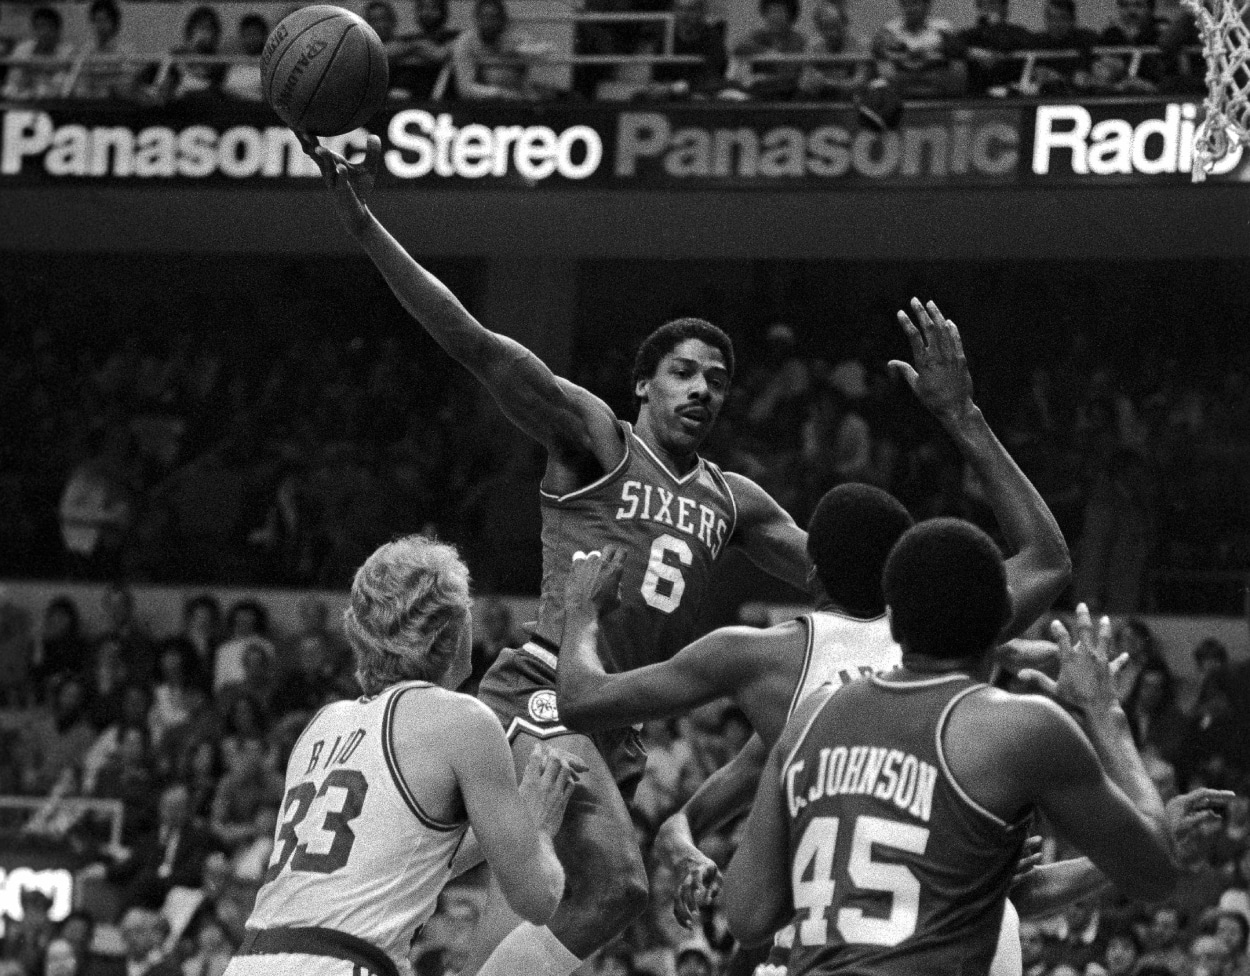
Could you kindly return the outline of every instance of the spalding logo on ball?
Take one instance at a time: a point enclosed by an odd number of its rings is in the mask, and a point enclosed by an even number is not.
[[[363,124],[381,107],[388,90],[388,63],[382,40],[362,18],[344,8],[328,5],[315,5],[292,12],[275,27],[266,42],[261,59],[262,89],[267,102],[287,125],[315,136],[332,136],[349,132]]]

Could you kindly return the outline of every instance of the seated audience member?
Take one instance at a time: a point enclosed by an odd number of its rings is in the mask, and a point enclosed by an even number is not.
[[[360,693],[354,679],[344,669],[342,659],[337,656],[329,642],[328,635],[308,634],[301,639],[295,670],[287,676],[275,690],[270,700],[274,716],[282,716],[297,713],[312,714],[329,701],[354,697]]]
[[[1223,941],[1227,947],[1232,961],[1232,967],[1229,976],[1245,976],[1250,970],[1250,955],[1246,955],[1250,942],[1250,920],[1239,911],[1218,910],[1215,919],[1214,935]]]
[[[449,64],[459,31],[447,26],[448,12],[446,0],[414,0],[415,14],[417,28],[414,32],[402,35],[387,45],[392,95],[423,101],[431,99],[440,77]],[[443,91],[443,98],[453,97],[453,92]]]
[[[163,944],[168,932],[168,925],[158,912],[148,908],[132,907],[125,912],[119,925],[125,949],[126,976],[181,976],[181,971],[175,959],[168,955]]]
[[[1096,59],[1091,70],[1093,87],[1095,91],[1120,92],[1155,92],[1164,74],[1162,61],[1157,53],[1143,55],[1135,76],[1129,74],[1129,61],[1126,57],[1105,55]],[[1116,11],[1113,21],[1098,35],[1099,44],[1107,46],[1156,46],[1160,40],[1160,25],[1155,16],[1154,0],[1116,0]]]
[[[151,704],[150,694],[144,686],[136,684],[127,684],[118,689],[116,695],[117,703],[110,711],[110,719],[87,751],[82,762],[84,790],[89,793],[94,792],[96,781],[101,770],[114,759],[120,747],[122,735],[126,728],[132,726],[147,726]]]
[[[874,38],[872,49],[878,60],[878,69],[882,76],[897,83],[906,98],[940,98],[962,95],[966,87],[966,65],[956,57],[960,44],[950,21],[930,16],[930,0],[899,0],[901,15],[887,22]]]
[[[799,0],[760,0],[759,9],[763,23],[733,48],[733,56],[739,63],[743,87],[753,97],[761,99],[789,99],[796,93],[803,65],[799,63],[770,62],[754,59],[769,55],[794,55],[806,52],[808,45],[807,38],[795,28],[800,13]]]
[[[1160,966],[1176,976],[1188,976],[1188,954],[1182,943],[1185,920],[1181,911],[1175,905],[1161,904],[1153,909],[1144,941],[1146,951],[1139,961],[1138,968],[1139,972],[1148,966]]]
[[[120,800],[123,808],[123,823],[122,844],[129,846],[153,828],[157,821],[157,779],[151,761],[150,737],[146,725],[129,725],[121,729],[118,752],[99,771],[92,794],[95,798]]]
[[[214,102],[220,94],[226,66],[219,63],[174,63],[163,82],[151,89],[152,96],[159,101]],[[219,16],[212,7],[200,6],[190,12],[184,24],[183,43],[170,51],[172,55],[196,58],[216,56],[219,52],[222,30]]]
[[[215,700],[219,713],[224,716],[232,715],[236,698],[243,697],[250,698],[260,714],[267,715],[272,713],[272,703],[279,686],[274,673],[274,665],[271,655],[263,644],[254,641],[245,648],[242,661],[244,674],[242,681],[227,683],[218,693]]]
[[[1138,674],[1136,682],[1124,706],[1136,744],[1141,751],[1151,751],[1168,762],[1175,763],[1184,741],[1186,732],[1186,720],[1175,701],[1174,679],[1163,661],[1149,662]]]
[[[138,837],[133,845],[114,852],[116,858],[107,873],[109,880],[123,887],[122,901],[125,906],[160,908],[172,887],[197,888],[201,885],[204,863],[210,853],[221,848],[211,833],[195,824],[191,816],[188,788],[175,782],[160,793],[158,821],[155,827]]]
[[[37,6],[29,16],[33,36],[17,43],[11,55],[18,62],[10,68],[0,98],[17,101],[59,98],[63,94],[74,46],[62,39],[63,22],[59,10],[49,6]],[[23,59],[58,59],[50,64],[22,64]]]
[[[805,66],[799,82],[804,97],[848,101],[858,93],[868,81],[871,73],[870,63],[866,61],[830,64],[812,63]],[[815,55],[862,55],[867,53],[866,44],[850,30],[846,8],[837,0],[821,0],[813,14],[813,21],[817,32],[809,52]]]
[[[194,927],[195,953],[182,964],[182,976],[222,976],[237,947],[222,922],[212,911],[200,914]]]
[[[41,971],[44,956],[55,935],[55,926],[49,917],[53,899],[40,889],[24,886],[19,889],[20,919],[6,918],[0,950],[0,957],[16,961],[21,965],[23,974],[36,973]]]
[[[644,93],[649,97],[664,98],[707,97],[724,88],[728,60],[725,37],[725,25],[723,21],[714,21],[708,16],[706,0],[674,0],[673,10],[674,16],[673,54],[696,56],[703,59],[701,64],[656,64],[652,70],[652,83]]]
[[[121,642],[126,666],[131,678],[137,681],[149,682],[155,674],[155,643],[146,626],[136,613],[133,593],[122,583],[106,585],[101,597],[101,606],[107,622],[105,636]]]
[[[256,815],[254,837],[236,851],[231,861],[231,865],[234,876],[241,881],[258,884],[262,882],[273,853],[275,833],[281,811],[277,805],[265,803],[259,808]]]
[[[86,707],[85,690],[80,678],[70,677],[63,680],[54,693],[51,707],[40,710],[23,724],[24,788],[30,794],[46,794],[68,769],[77,768],[83,761],[95,738]]]
[[[222,751],[215,737],[201,739],[188,745],[181,757],[177,769],[178,779],[187,785],[189,793],[189,803],[192,815],[202,827],[210,822],[217,785],[223,775],[225,768]]]
[[[262,102],[261,79],[259,60],[269,33],[269,26],[265,18],[257,13],[249,13],[241,17],[238,26],[237,49],[240,54],[257,59],[254,63],[236,63],[228,66],[222,84],[222,91],[227,97],[244,102]]]
[[[220,604],[212,594],[201,594],[186,601],[183,608],[182,628],[180,633],[195,649],[198,665],[198,672],[203,675],[213,675],[217,648],[223,639],[222,612]]]
[[[115,0],[93,0],[89,12],[92,34],[91,46],[82,55],[83,62],[73,87],[73,97],[85,99],[126,99],[132,97],[136,67],[131,59],[135,53],[132,46],[120,40],[121,11]]]
[[[275,652],[275,647],[268,637],[268,616],[263,606],[254,600],[247,599],[236,602],[231,608],[227,617],[227,639],[217,648],[214,667],[213,685],[214,691],[220,691],[226,684],[244,679],[242,657],[247,647],[253,643],[261,643],[272,658]]]
[[[1160,663],[1166,667],[1154,636],[1148,625],[1140,618],[1128,618],[1117,626],[1114,633],[1112,654],[1117,658],[1127,654],[1127,660],[1116,676],[1117,696],[1123,705],[1136,683],[1137,675],[1149,664]]]
[[[267,746],[263,739],[253,738],[244,741],[233,758],[233,764],[218,785],[213,804],[211,828],[217,839],[231,851],[239,849],[257,837],[257,815],[262,806],[281,803],[283,779],[269,767]]]
[[[153,702],[148,714],[150,730],[155,744],[159,748],[168,732],[191,718],[198,691],[202,685],[195,673],[197,662],[194,650],[179,636],[162,641],[158,653],[158,680],[153,690]]]
[[[475,100],[497,99],[522,100],[540,98],[543,91],[530,79],[530,68],[536,59],[547,53],[548,45],[536,44],[510,24],[508,10],[503,0],[476,0],[474,7],[474,27],[460,34],[454,44],[452,55],[456,88],[460,98]]]
[[[1133,976],[1142,951],[1140,942],[1130,928],[1125,927],[1111,933],[1107,939],[1100,959],[1096,960],[1086,967],[1086,972],[1091,975],[1095,973],[1099,976]]]
[[[1213,934],[1201,934],[1192,940],[1189,951],[1190,966],[1187,976],[1232,976],[1235,963],[1228,945],[1224,940]]]
[[[1008,55],[1029,48],[1033,35],[1026,27],[1008,21],[1008,0],[976,0],[977,20],[975,25],[960,32],[959,39],[964,46],[968,70],[969,92],[982,96],[992,89],[1001,89],[1018,81],[1021,76],[1023,62]]]
[[[50,683],[59,677],[72,674],[83,675],[90,669],[90,645],[82,635],[78,608],[69,596],[59,596],[52,599],[45,608],[37,645],[36,657],[31,674],[36,683],[37,698],[42,702],[50,692]]]

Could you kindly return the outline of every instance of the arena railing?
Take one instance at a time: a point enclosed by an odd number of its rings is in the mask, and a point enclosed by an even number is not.
[[[67,811],[76,815],[75,824],[85,814],[95,814],[109,821],[109,846],[120,847],[123,829],[124,808],[121,800],[63,796],[29,797],[0,794],[0,833],[37,837],[61,838],[65,833],[53,827],[59,814]],[[26,819],[13,829],[8,826],[10,814],[27,813]]]

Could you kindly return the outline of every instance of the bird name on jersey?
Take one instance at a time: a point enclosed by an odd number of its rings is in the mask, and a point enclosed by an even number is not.
[[[805,807],[825,797],[841,795],[870,795],[876,799],[887,802],[925,822],[929,822],[938,774],[934,766],[900,750],[858,745],[821,748],[814,774],[805,775],[806,762],[801,759],[793,761],[785,770],[785,789],[790,816],[795,819]]]
[[[357,729],[345,736],[341,735],[336,737],[328,753],[323,757],[324,748],[328,739],[320,739],[313,744],[306,776],[320,768],[327,769],[333,765],[343,765],[349,760],[365,737],[366,733],[365,729]]]
[[[616,520],[645,520],[670,526],[705,543],[716,559],[724,545],[729,522],[710,507],[665,489],[635,480],[625,480],[621,487],[621,505],[615,513]]]

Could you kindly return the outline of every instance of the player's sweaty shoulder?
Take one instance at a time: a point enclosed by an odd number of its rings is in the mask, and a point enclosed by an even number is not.
[[[485,736],[494,733],[502,735],[499,720],[488,707],[473,697],[434,686],[415,688],[402,692],[395,706],[393,733],[399,753],[401,743],[419,743],[426,762],[438,757],[455,766],[455,760],[469,757]]]

